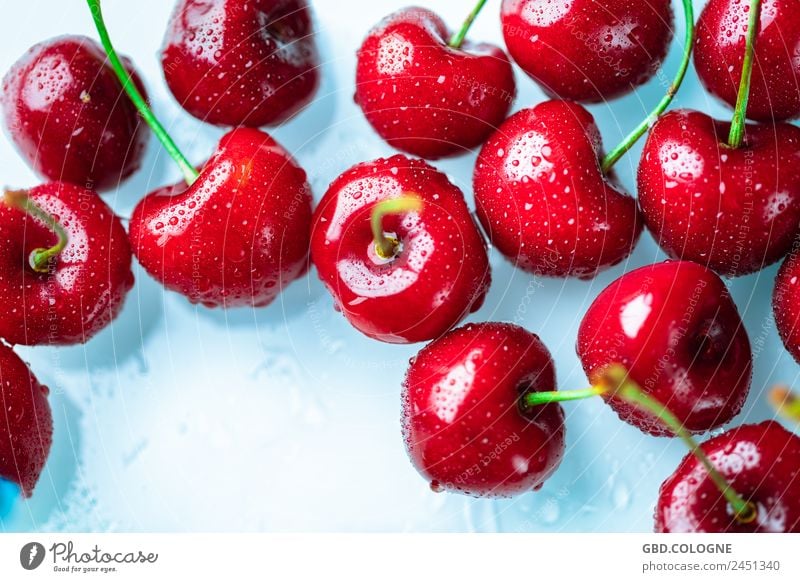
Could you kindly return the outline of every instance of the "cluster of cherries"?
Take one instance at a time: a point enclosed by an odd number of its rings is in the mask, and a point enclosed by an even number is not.
[[[625,421],[651,435],[678,436],[693,450],[661,488],[656,510],[656,531],[800,531],[800,439],[773,421],[734,428],[698,445],[692,435],[726,424],[740,412],[751,384],[752,354],[747,332],[721,277],[751,274],[788,255],[776,281],[774,307],[778,331],[791,354],[800,361],[800,160],[800,129],[783,121],[800,116],[800,61],[784,47],[800,45],[800,6],[792,0],[709,0],[695,29],[691,0],[682,0],[687,24],[684,54],[676,79],[650,116],[606,156],[593,117],[579,102],[597,102],[625,94],[651,78],[660,66],[672,40],[673,16],[669,0],[502,0],[504,42],[513,60],[553,98],[508,117],[516,92],[512,62],[501,48],[464,39],[486,0],[481,0],[455,35],[431,10],[410,7],[390,15],[368,33],[357,54],[355,101],[377,133],[402,154],[355,165],[333,181],[314,212],[306,173],[280,144],[257,127],[282,123],[311,102],[320,78],[310,10],[304,0],[180,0],[168,25],[161,61],[168,87],[187,112],[206,122],[232,127],[208,161],[195,169],[153,115],[133,64],[117,55],[108,36],[98,0],[87,0],[103,46],[85,37],[61,37],[36,45],[14,65],[3,81],[2,107],[9,134],[32,167],[48,182],[26,191],[8,191],[0,211],[0,305],[0,375],[6,422],[0,434],[0,474],[30,496],[51,447],[52,423],[46,391],[8,345],[64,345],[85,342],[115,318],[133,284],[132,257],[167,288],[208,307],[267,306],[312,264],[342,313],[357,330],[381,342],[431,342],[411,362],[403,387],[403,432],[411,460],[434,488],[479,496],[508,496],[538,489],[557,467],[566,449],[562,401],[600,395]],[[552,358],[538,337],[515,325],[486,322],[452,329],[481,306],[491,282],[486,239],[519,268],[536,276],[588,278],[628,258],[645,226],[672,260],[630,271],[602,290],[582,320],[576,348],[592,387],[558,392]],[[135,208],[127,230],[97,193],[115,187],[140,165],[150,128],[182,170],[185,181],[150,192]],[[708,90],[735,108],[731,124],[693,110],[665,113],[688,68],[693,47],[697,71]],[[476,222],[460,189],[425,160],[458,155],[481,147],[474,171]],[[638,174],[638,202],[617,184],[612,166],[649,130]]]

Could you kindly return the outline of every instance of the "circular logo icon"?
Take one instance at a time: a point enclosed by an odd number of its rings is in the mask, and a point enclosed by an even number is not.
[[[27,570],[33,570],[41,565],[45,557],[46,552],[44,546],[37,542],[29,542],[23,546],[20,552],[20,562],[23,568]]]

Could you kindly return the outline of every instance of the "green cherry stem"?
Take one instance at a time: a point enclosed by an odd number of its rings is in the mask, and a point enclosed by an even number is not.
[[[694,18],[692,0],[682,0],[686,26],[682,60],[677,74],[665,95],[651,113],[616,147],[606,155],[602,162],[602,173],[608,173],[621,157],[626,154],[641,137],[646,133],[659,117],[670,105],[681,86],[687,72],[693,49],[695,32]]]
[[[113,70],[120,81],[125,91],[142,117],[150,127],[168,153],[174,160],[180,168],[184,176],[185,181],[190,185],[196,180],[199,174],[182,153],[162,125],[155,116],[122,63],[111,42],[104,20],[101,9],[100,0],[87,0],[91,13],[101,41]]]
[[[487,0],[478,0],[477,4],[469,14],[462,25],[461,29],[451,38],[448,44],[451,48],[457,49],[460,48],[466,36],[474,21],[486,3]]]
[[[51,248],[36,248],[29,254],[29,263],[32,269],[39,273],[49,273],[51,261],[63,251],[69,240],[68,234],[61,224],[50,214],[45,211],[30,198],[27,191],[21,190],[14,191],[6,190],[3,201],[9,206],[21,210],[30,216],[42,222],[48,228],[56,234],[58,240]]]
[[[742,71],[735,108],[728,139],[728,146],[734,149],[740,147],[743,143],[746,125],[746,113],[749,97],[756,39],[760,22],[761,4],[760,0],[751,0],[746,41],[745,53],[742,66]]]
[[[588,389],[570,391],[532,392],[525,395],[523,405],[528,408],[551,402],[558,402],[586,398],[597,395],[612,395],[625,401],[639,409],[648,412],[657,418],[685,443],[692,453],[705,468],[710,478],[731,506],[735,519],[741,523],[750,523],[756,518],[757,512],[754,505],[740,496],[721,473],[713,465],[708,457],[691,434],[674,414],[662,403],[642,391],[638,384],[629,378],[626,369],[619,365],[611,365],[605,371],[599,384]]]
[[[385,234],[383,228],[383,218],[388,215],[393,215],[422,210],[423,204],[418,196],[411,194],[396,198],[385,200],[378,203],[373,207],[371,215],[371,227],[375,245],[375,252],[381,258],[387,260],[394,258],[399,244],[398,240]]]

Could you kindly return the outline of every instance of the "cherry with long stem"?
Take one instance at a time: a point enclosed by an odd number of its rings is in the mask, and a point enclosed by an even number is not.
[[[678,73],[664,96],[650,114],[617,146],[606,155],[602,162],[602,169],[604,173],[608,173],[618,160],[629,151],[638,140],[642,137],[669,106],[680,88],[687,72],[694,44],[695,28],[692,0],[682,0],[685,19],[684,51]]]
[[[743,143],[746,125],[746,112],[749,99],[752,72],[756,39],[760,20],[761,0],[751,0],[746,41],[745,55],[743,60],[742,71],[735,108],[728,139],[728,145],[734,149],[740,147]]]
[[[8,206],[16,208],[45,224],[45,226],[55,233],[58,239],[55,245],[48,248],[36,248],[29,254],[29,263],[32,269],[39,273],[50,273],[51,263],[65,248],[69,239],[67,232],[59,222],[50,214],[45,211],[32,200],[24,190],[11,191],[7,190],[4,197],[4,201]]]
[[[417,196],[411,195],[406,195],[400,197],[382,201],[378,203],[373,207],[371,215],[371,227],[375,245],[375,252],[381,259],[388,260],[395,257],[399,245],[399,241],[393,237],[387,236],[383,229],[383,218],[388,215],[393,215],[422,210],[423,202]]]
[[[125,91],[142,117],[152,130],[168,153],[180,168],[188,185],[192,184],[197,178],[199,173],[183,154],[162,125],[155,116],[122,63],[111,42],[102,13],[100,0],[86,0],[90,10],[102,44],[113,70],[120,81]]]
[[[448,44],[452,48],[456,49],[460,48],[466,36],[474,21],[486,3],[487,0],[479,0],[476,5],[466,18],[459,31],[453,35]]]
[[[604,371],[598,384],[587,389],[567,391],[533,392],[526,394],[523,398],[521,404],[527,410],[543,404],[581,399],[599,395],[607,395],[619,398],[638,408],[651,414],[658,419],[683,441],[708,472],[710,478],[731,506],[735,519],[741,523],[750,523],[757,517],[757,511],[753,503],[744,499],[730,484],[727,480],[713,465],[708,457],[691,434],[668,408],[656,399],[648,395],[629,377],[626,369],[619,365],[611,365]]]

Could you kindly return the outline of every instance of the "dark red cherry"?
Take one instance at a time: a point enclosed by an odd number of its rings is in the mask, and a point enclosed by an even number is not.
[[[664,60],[673,34],[673,13],[670,0],[652,0],[645,2],[626,0],[503,0],[501,14],[505,43],[513,59],[551,96],[577,101],[592,102],[607,100],[631,91],[651,78]]]
[[[550,354],[538,337],[515,325],[498,323],[468,324],[452,331],[425,347],[411,362],[403,387],[403,434],[412,463],[435,491],[450,491],[481,497],[507,497],[539,489],[560,463],[565,449],[564,412],[559,404],[551,403],[524,412],[519,400],[530,392],[555,390],[556,382],[554,366]]]
[[[27,191],[27,197],[57,221],[67,233],[67,245],[44,266],[43,272],[35,270],[30,260],[33,252],[55,246],[59,239],[49,226],[8,202],[20,193],[7,193],[7,203],[0,206],[0,337],[12,344],[37,345],[67,345],[85,342],[109,324],[120,312],[127,294],[135,282],[131,269],[132,254],[126,233],[119,219],[95,192],[72,184],[54,182],[41,185]]]
[[[794,252],[789,255],[780,268],[776,277],[773,298],[773,308],[777,330],[786,348],[795,360],[800,362],[800,253]]]
[[[181,183],[161,188],[142,199],[135,209],[130,222],[131,243],[138,260],[149,274],[170,289],[181,293],[194,303],[201,303],[209,307],[264,306],[272,302],[284,287],[304,273],[307,263],[311,217],[311,194],[305,173],[279,144],[267,134],[254,129],[240,128],[223,135],[216,152],[191,186]]]
[[[640,235],[642,224],[635,201],[600,170],[601,138],[592,116],[580,105],[563,101],[548,101],[514,114],[492,136],[480,152],[474,172],[474,187],[478,216],[493,245],[520,268],[539,275],[590,278],[606,268],[623,260],[630,254]]]
[[[47,180],[64,181],[100,191],[112,189],[140,167],[149,133],[148,129],[139,119],[135,108],[124,96],[121,84],[106,61],[102,48],[94,40],[81,36],[62,36],[35,45],[15,63],[3,79],[3,90],[0,99],[6,128],[10,137],[34,171]],[[124,65],[142,92],[143,87],[131,63],[124,58]]]
[[[800,499],[796,493],[800,487],[800,439],[772,420],[757,424],[744,425],[730,430],[703,443],[701,447],[713,465],[741,496],[755,505],[757,517],[751,522],[741,522],[735,518],[729,505],[709,476],[707,471],[694,455],[688,454],[675,471],[661,486],[655,513],[655,532],[674,533],[771,533],[800,532]]]
[[[691,260],[708,266],[723,275],[734,276],[757,271],[783,257],[791,249],[800,221],[800,129],[789,124],[767,125],[747,125],[744,145],[734,149],[726,144],[730,124],[717,121],[703,113],[685,110],[667,113],[654,125],[646,142],[638,172],[639,202],[647,225],[662,248],[672,257]]]
[[[755,43],[755,54],[747,112],[747,118],[762,121],[786,120],[800,116],[800,52],[800,7],[796,0],[764,0],[761,4],[760,26]],[[750,4],[749,0],[709,0],[699,17],[694,55],[695,68],[701,81],[708,91],[732,107],[736,104],[744,59]]]
[[[178,102],[193,116],[215,125],[256,127],[279,124],[297,112],[311,101],[319,83],[319,65],[310,10],[305,0],[180,0],[171,18],[162,49],[161,62],[167,84]]]
[[[0,343],[0,394],[2,398],[3,413],[0,417],[0,478],[19,485],[24,496],[30,497],[47,460],[52,442],[53,424],[50,406],[47,399],[49,392],[47,387],[39,383],[29,368],[12,349]]]
[[[689,431],[699,433],[727,423],[740,411],[750,387],[752,363],[750,343],[737,309],[721,279],[703,266],[687,261],[669,261],[633,270],[614,281],[597,296],[580,324],[576,351],[592,385],[602,382],[602,373],[612,364],[620,364],[628,370],[629,376],[643,391],[668,408]],[[613,395],[604,398],[622,419],[649,434],[664,436],[673,434],[658,418]]]
[[[394,343],[410,343],[429,340],[440,336],[481,305],[490,283],[490,271],[485,242],[464,200],[462,192],[442,173],[423,161],[396,155],[390,158],[358,164],[341,175],[332,183],[315,212],[311,246],[312,258],[321,279],[350,323],[364,334],[379,340]],[[370,223],[372,214],[381,202],[412,195],[421,201],[421,210],[385,216],[382,221],[384,233],[396,241],[393,254],[385,258],[378,254]]]
[[[513,71],[506,54],[495,45],[466,41],[457,49],[448,45],[451,33],[439,16],[424,8],[406,8],[387,17],[368,33],[358,52],[355,100],[376,132],[393,147],[418,156],[431,159],[460,154],[481,144],[505,120],[516,93]]]

